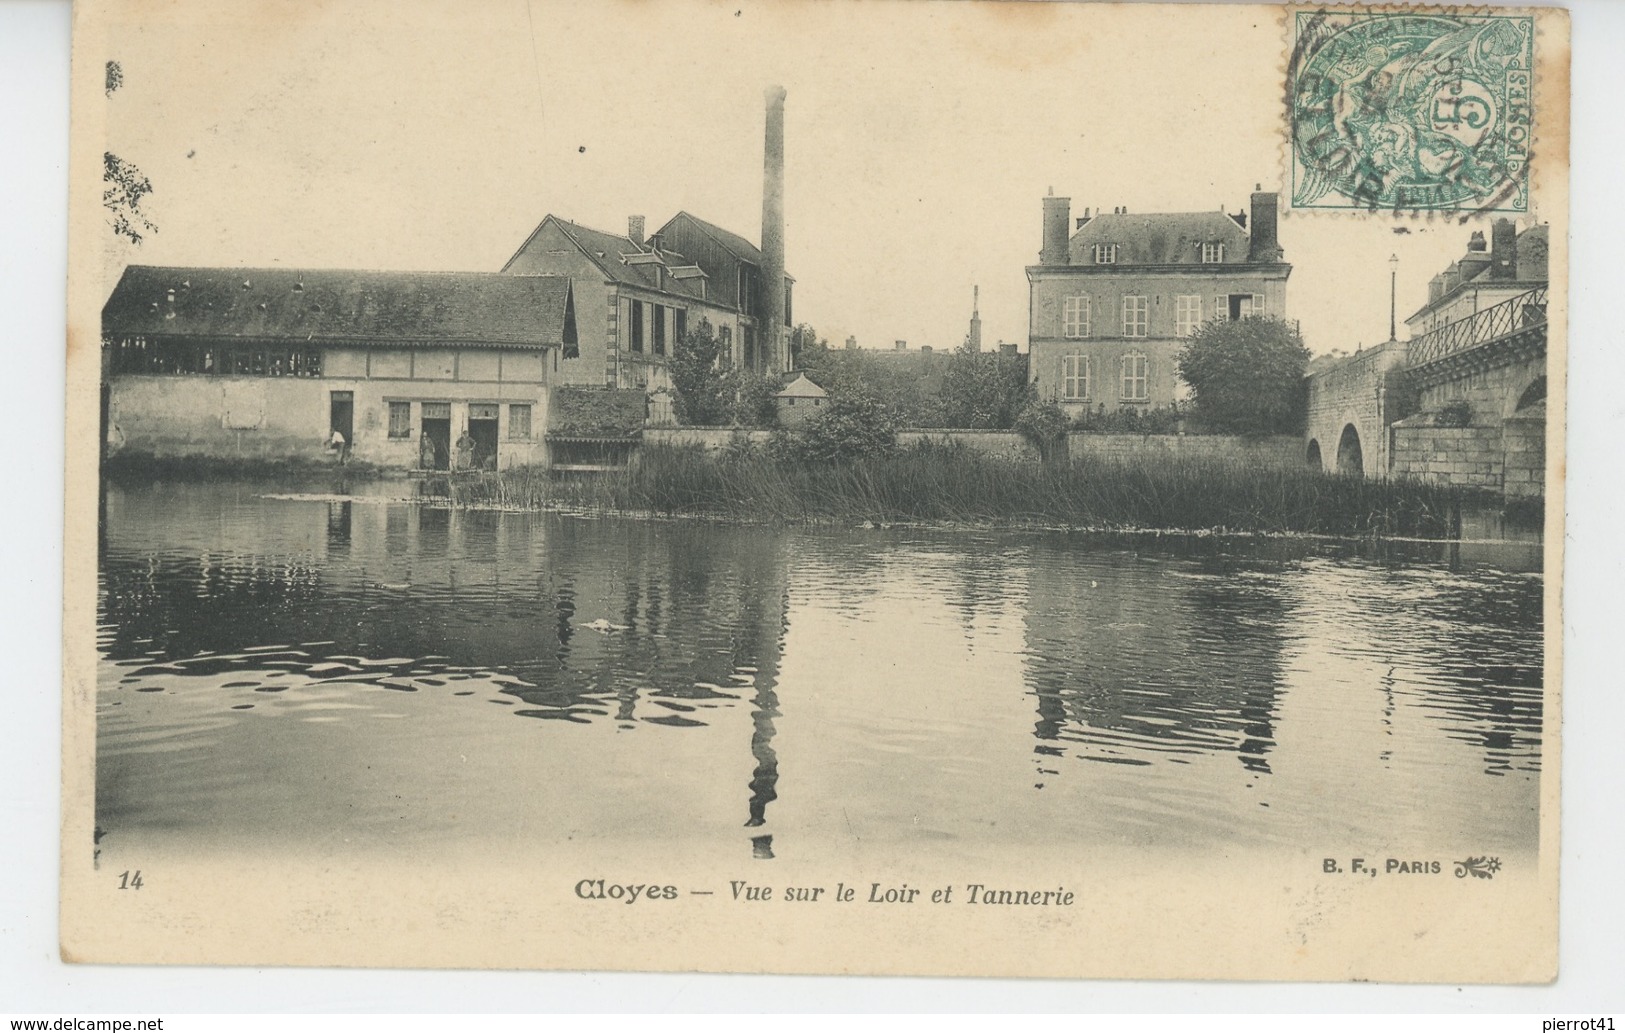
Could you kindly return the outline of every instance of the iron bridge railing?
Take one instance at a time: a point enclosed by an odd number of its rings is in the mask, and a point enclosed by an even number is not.
[[[1496,304],[1475,314],[1411,339],[1408,356],[1410,365],[1418,366],[1508,335],[1516,331],[1542,326],[1546,323],[1547,287],[1541,286]]]

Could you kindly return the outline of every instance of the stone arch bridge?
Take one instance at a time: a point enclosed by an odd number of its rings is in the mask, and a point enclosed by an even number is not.
[[[1405,342],[1391,341],[1310,375],[1305,457],[1309,466],[1370,477],[1412,477],[1439,483],[1500,490],[1511,496],[1543,494],[1547,333],[1547,287],[1541,286]]]

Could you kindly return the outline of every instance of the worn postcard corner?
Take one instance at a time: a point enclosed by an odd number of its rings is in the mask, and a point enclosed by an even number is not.
[[[88,0],[75,6],[71,237],[61,945],[70,962],[1489,983],[1549,982],[1557,971],[1558,782],[1568,177],[1568,20],[1563,10],[1058,3],[510,4]]]

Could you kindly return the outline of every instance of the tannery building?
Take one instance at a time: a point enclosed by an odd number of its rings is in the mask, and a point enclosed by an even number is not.
[[[1286,316],[1286,283],[1291,271],[1277,239],[1277,193],[1254,191],[1249,213],[1202,212],[1134,214],[1122,208],[1072,218],[1069,197],[1043,198],[1043,243],[1038,264],[1026,268],[1030,288],[1029,369],[1041,398],[1058,402],[1074,416],[1087,410],[1166,407],[1184,394],[1175,363],[1187,337],[1209,319],[1238,319],[1253,315]]]
[[[644,217],[631,216],[624,236],[591,228],[548,214],[504,266],[504,273],[567,276],[574,282],[580,333],[579,348],[564,350],[559,382],[564,385],[651,388],[670,386],[665,367],[674,348],[689,326],[706,319],[719,340],[725,364],[765,372],[782,372],[787,368],[782,347],[776,352],[762,345],[761,252],[744,238],[682,212],[656,234],[646,238]],[[786,275],[784,311],[788,319],[791,279]]]
[[[478,469],[545,463],[548,387],[559,377],[562,355],[580,347],[571,281],[564,277],[495,274],[129,266],[103,309],[104,399],[108,445],[155,455],[276,458],[323,455],[338,433],[353,457],[380,465],[445,469],[454,465],[464,432],[473,440],[466,461]]]

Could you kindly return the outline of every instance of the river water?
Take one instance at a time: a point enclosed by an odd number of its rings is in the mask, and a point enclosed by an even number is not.
[[[354,498],[270,497],[262,484],[199,484],[107,489],[103,530],[98,632],[97,825],[104,849],[298,850],[317,856],[475,845],[493,852],[566,843],[642,853],[691,845],[744,859],[854,857],[871,847],[966,855],[1068,843],[1161,851],[1392,849],[1514,854],[1536,850],[1542,735],[1542,579],[1539,544],[1372,544],[951,529],[798,529],[440,509],[388,498],[408,490],[399,483],[362,486]]]

